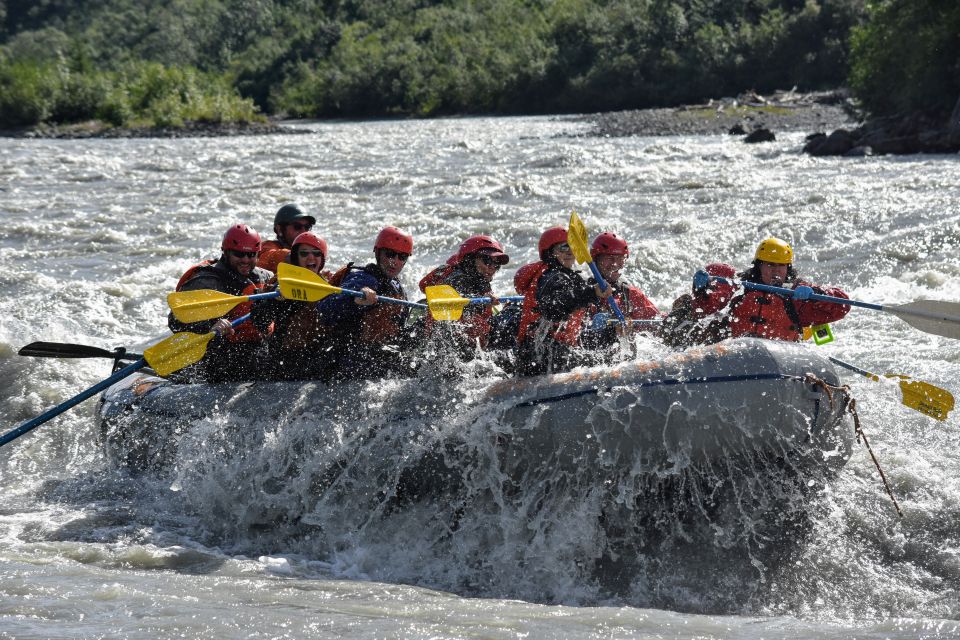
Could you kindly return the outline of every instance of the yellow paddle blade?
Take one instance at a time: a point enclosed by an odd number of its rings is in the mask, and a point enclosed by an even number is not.
[[[945,421],[949,413],[954,407],[955,402],[952,394],[948,391],[923,381],[912,380],[907,376],[887,373],[886,377],[899,379],[899,384],[902,394],[902,403],[906,406],[940,421]]]
[[[189,323],[223,317],[237,305],[248,300],[248,296],[236,296],[213,290],[195,290],[197,291],[174,292],[167,295],[168,304],[174,315],[180,322]]]
[[[342,292],[341,288],[330,285],[321,277],[308,269],[282,262],[278,266],[277,272],[281,294],[285,299],[309,302],[316,302],[332,294]]]
[[[187,332],[173,334],[174,335],[146,349],[143,355],[148,364],[161,376],[166,376],[202,359],[206,352],[208,344],[216,334],[212,332],[203,335]]]
[[[587,230],[583,223],[575,211],[571,211],[567,236],[568,243],[578,263],[585,264],[590,263],[592,259],[589,251]]]
[[[427,305],[434,320],[443,321],[455,321],[461,319],[464,308],[471,301],[460,296],[454,288],[448,285],[436,285],[426,287]]]

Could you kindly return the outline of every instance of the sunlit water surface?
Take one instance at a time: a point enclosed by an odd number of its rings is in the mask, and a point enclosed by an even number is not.
[[[785,563],[760,567],[688,566],[676,559],[619,590],[606,590],[577,568],[591,541],[577,536],[589,505],[552,505],[553,523],[529,521],[530,512],[504,508],[495,514],[463,513],[458,536],[437,518],[441,509],[384,514],[375,496],[352,495],[342,532],[332,533],[319,504],[304,504],[310,487],[261,480],[300,476],[286,467],[320,424],[334,429],[390,413],[397,398],[431,394],[446,424],[408,419],[411,433],[452,427],[483,436],[484,412],[465,408],[496,372],[478,362],[441,384],[409,390],[400,382],[360,385],[338,416],[291,417],[267,406],[261,416],[206,418],[192,436],[189,461],[171,475],[134,475],[109,463],[98,443],[92,400],[0,450],[0,637],[38,637],[809,638],[960,637],[960,458],[957,417],[938,423],[901,405],[896,387],[850,377],[863,424],[904,511],[897,519],[866,451],[860,447],[817,505],[810,533]],[[604,139],[579,136],[585,125],[565,119],[519,118],[315,124],[308,135],[226,139],[50,141],[4,140],[0,148],[0,298],[0,429],[7,430],[108,376],[109,361],[18,358],[16,350],[34,340],[139,348],[165,334],[165,297],[188,265],[214,255],[224,228],[242,220],[269,236],[273,214],[282,202],[295,201],[317,217],[334,265],[367,259],[376,229],[390,223],[413,232],[417,251],[403,275],[408,290],[470,234],[489,233],[505,243],[512,261],[495,280],[495,290],[512,294],[513,267],[535,259],[536,238],[576,209],[591,229],[617,231],[632,244],[626,277],[641,286],[663,310],[688,287],[693,270],[714,259],[746,266],[759,239],[773,233],[793,243],[800,271],[816,282],[839,284],[856,300],[900,304],[923,298],[960,300],[960,164],[955,157],[816,159],[800,154],[801,133],[753,146],[722,136]],[[902,373],[960,393],[960,343],[915,330],[890,315],[857,309],[835,327],[836,342],[816,349],[877,372]],[[367,471],[391,472],[371,451],[355,462],[356,484]],[[245,434],[235,442],[212,446],[229,427]],[[250,455],[229,448],[252,442]]]

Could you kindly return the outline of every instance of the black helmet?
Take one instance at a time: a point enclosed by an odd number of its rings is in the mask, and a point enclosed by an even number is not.
[[[300,219],[307,219],[312,226],[316,223],[315,218],[305,213],[295,204],[285,204],[277,211],[274,222],[275,225],[288,225]]]

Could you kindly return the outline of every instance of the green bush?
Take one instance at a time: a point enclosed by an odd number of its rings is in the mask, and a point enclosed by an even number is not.
[[[30,126],[45,122],[72,123],[96,118],[117,126],[132,124],[179,127],[190,120],[210,123],[263,121],[252,101],[240,97],[226,76],[199,72],[191,68],[171,68],[155,63],[130,63],[120,71],[73,71],[67,65],[50,62],[17,62],[0,64],[0,123],[6,126]]]

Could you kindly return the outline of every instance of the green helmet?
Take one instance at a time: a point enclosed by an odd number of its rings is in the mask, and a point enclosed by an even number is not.
[[[305,213],[295,204],[285,204],[277,211],[274,222],[275,225],[288,225],[298,220],[307,219],[312,226],[316,223],[315,218]]]

